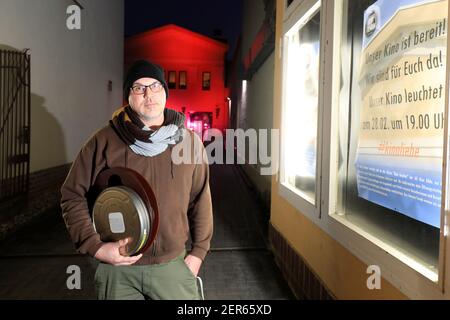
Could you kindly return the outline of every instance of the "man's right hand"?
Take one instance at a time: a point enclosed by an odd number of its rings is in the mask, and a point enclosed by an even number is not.
[[[111,242],[103,244],[97,251],[94,257],[98,260],[106,263],[118,266],[125,265],[131,265],[138,261],[142,256],[142,254],[137,255],[132,257],[120,255],[122,251],[123,252],[127,243],[128,243],[128,238],[115,242]]]

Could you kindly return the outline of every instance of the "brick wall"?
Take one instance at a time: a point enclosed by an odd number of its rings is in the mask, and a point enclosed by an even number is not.
[[[317,300],[333,300],[334,298],[330,291],[326,288],[320,280],[302,258],[290,245],[282,235],[269,223],[269,241],[275,256],[275,260],[292,290],[298,299]]]

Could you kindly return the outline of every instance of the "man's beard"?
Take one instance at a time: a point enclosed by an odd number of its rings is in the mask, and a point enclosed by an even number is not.
[[[160,118],[163,113],[163,109],[160,113],[154,116],[150,116],[142,113],[139,113],[139,117],[140,116],[142,120],[146,121],[150,121]]]

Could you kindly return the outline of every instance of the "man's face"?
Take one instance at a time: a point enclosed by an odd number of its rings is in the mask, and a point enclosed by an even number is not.
[[[158,90],[158,84],[161,84],[158,80],[151,78],[140,78],[134,82],[129,94],[128,100],[131,107],[140,117],[143,122],[148,126],[161,125],[164,119],[163,114],[166,102],[166,94],[163,86],[158,92],[153,92]],[[142,86],[149,86],[154,85],[153,91],[150,87],[143,88]],[[143,93],[136,93],[136,91],[142,91],[144,88]]]

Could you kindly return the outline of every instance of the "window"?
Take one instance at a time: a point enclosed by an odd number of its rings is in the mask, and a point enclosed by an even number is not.
[[[319,70],[320,36],[320,2],[316,2],[310,9],[303,14],[300,18],[285,34],[284,85],[282,148],[282,184],[297,194],[303,199],[314,206],[316,205],[317,174],[317,144]]]
[[[168,88],[171,89],[175,89],[176,87],[176,71],[168,71]]]
[[[445,28],[447,16],[447,1],[434,1],[412,0],[398,1],[348,0],[343,2],[342,12],[335,12],[342,17],[342,37],[334,41],[341,44],[335,48],[339,53],[340,76],[334,78],[338,83],[338,103],[333,108],[338,109],[338,131],[336,135],[337,155],[336,214],[392,250],[392,254],[406,261],[414,261],[416,270],[433,281],[438,281],[440,240],[442,172],[444,138],[444,115],[446,84],[446,54],[447,40]]]
[[[178,88],[181,89],[186,89],[187,87],[187,72],[185,71],[180,71],[179,74],[179,84]]]
[[[450,298],[450,255],[444,254],[450,246],[448,235],[450,221],[449,180],[448,163],[450,150],[450,139],[446,139],[444,133],[448,126],[447,85],[447,46],[448,0],[403,0],[399,1],[367,0],[336,0],[322,3],[315,0],[294,0],[283,16],[281,122],[281,159],[279,193],[299,211],[365,263],[379,265],[383,271],[382,276],[411,298]]]
[[[210,90],[211,73],[209,72],[203,72],[202,77],[202,90]]]

